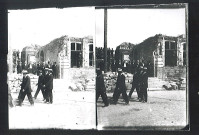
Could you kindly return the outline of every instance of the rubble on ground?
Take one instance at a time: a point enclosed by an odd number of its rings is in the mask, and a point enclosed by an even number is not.
[[[104,79],[105,85],[107,92],[113,92],[115,90],[117,78],[118,74],[115,72],[106,72],[108,73],[104,73]],[[128,73],[124,72],[123,71],[123,75],[125,76],[125,79],[127,90],[131,89],[132,85],[131,83],[133,79],[133,74]]]

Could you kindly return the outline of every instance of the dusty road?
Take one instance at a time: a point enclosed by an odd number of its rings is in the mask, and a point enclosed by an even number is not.
[[[185,127],[187,118],[185,117],[187,116],[186,109],[186,91],[179,90],[175,91],[149,91],[148,94],[148,102],[146,103],[142,103],[137,101],[137,94],[138,93],[134,92],[130,101],[130,105],[124,105],[124,102],[121,96],[117,105],[113,105],[113,104],[107,107],[102,107],[103,105],[102,100],[100,97],[97,103],[97,107],[98,113],[97,111],[98,119],[98,126],[99,128],[106,127],[108,128],[113,127],[132,127],[132,129],[153,129],[158,128],[163,129],[163,128],[160,127],[165,127],[164,129],[171,128],[173,128],[173,126],[180,126],[175,128],[179,129],[177,128]],[[109,100],[111,101],[112,93],[108,93]]]
[[[95,96],[95,92],[93,91],[79,91],[75,92],[70,90],[71,89],[67,89],[67,85],[66,82],[58,80],[54,80],[54,90],[53,95],[54,100],[53,104],[45,104],[42,100],[43,98],[41,92],[39,94],[36,100],[35,99],[35,104],[34,106],[30,106],[30,102],[29,104],[27,97],[25,99],[22,106],[18,106],[11,108],[9,108],[9,128],[12,129],[39,129],[39,128],[43,129],[47,128],[76,129],[89,129],[96,128],[96,118],[95,114],[96,114]],[[12,93],[13,98],[15,101],[19,93]],[[32,92],[33,96],[35,92]]]

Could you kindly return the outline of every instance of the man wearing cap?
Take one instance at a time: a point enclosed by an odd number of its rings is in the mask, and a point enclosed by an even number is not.
[[[19,105],[21,106],[22,103],[26,95],[28,96],[28,99],[31,105],[34,105],[34,103],[31,93],[31,89],[30,76],[29,78],[28,73],[25,69],[22,73],[23,73],[23,80],[21,86],[21,92],[22,92],[20,97],[19,100]]]
[[[141,79],[139,80],[141,80],[140,85],[140,93],[141,101],[143,102],[147,102],[147,94],[148,82],[148,78],[147,69],[148,68],[144,67],[141,72],[140,75],[141,75]]]
[[[34,96],[35,100],[36,99],[38,94],[40,90],[42,91],[43,99],[45,99],[45,95],[43,86],[44,82],[44,75],[43,75],[41,70],[39,70],[39,74],[38,83],[37,82],[38,87],[36,92]]]
[[[126,92],[125,77],[122,73],[122,69],[119,68],[118,71],[118,75],[117,79],[116,86],[113,96],[114,104],[117,104],[117,102],[121,93],[122,93],[122,96],[126,103],[127,104],[129,104],[129,100],[127,95]]]
[[[99,69],[101,68],[97,68],[97,72],[96,83],[96,102],[98,100],[99,96],[101,96],[104,104],[105,106],[105,107],[109,105],[108,98],[107,97],[106,90],[104,82],[104,77],[101,70]]]
[[[52,69],[48,69],[47,67],[46,71],[47,69],[47,73],[45,79],[45,84],[44,82],[45,85],[44,86],[46,90],[46,102],[49,103],[49,101],[52,105],[53,101],[53,96],[52,92],[53,86],[53,80]]]

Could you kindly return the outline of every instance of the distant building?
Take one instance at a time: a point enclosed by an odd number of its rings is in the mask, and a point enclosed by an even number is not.
[[[117,68],[118,66],[119,65],[123,65],[125,61],[126,62],[129,63],[131,61],[130,57],[129,57],[134,46],[134,44],[126,42],[124,42],[118,46],[117,47],[115,51],[115,58]]]
[[[22,49],[21,55],[21,59],[22,65],[26,65],[35,63],[36,61],[36,56],[38,49],[39,51],[40,46],[36,45],[30,45],[32,46],[27,46]]]
[[[145,40],[141,43],[133,47],[131,54],[131,59],[136,60],[142,60],[146,64],[150,62],[153,66],[153,76],[164,79],[172,77],[175,78],[184,77],[186,76],[187,54],[187,44],[185,36],[171,37],[173,36],[167,36],[159,34],[149,38]]]
[[[48,44],[40,48],[38,52],[36,57],[37,62],[46,62],[44,63],[50,62],[51,64],[54,62],[56,62],[59,68],[59,74],[60,78],[65,78],[66,74],[66,71],[71,68],[83,68],[94,67],[94,54],[93,39],[92,37],[76,38],[77,37],[62,36],[62,37],[55,39]]]

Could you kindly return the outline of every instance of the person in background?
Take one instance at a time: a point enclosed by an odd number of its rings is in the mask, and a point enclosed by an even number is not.
[[[56,62],[54,62],[54,64],[52,65],[53,75],[53,76],[56,80],[58,78],[58,74],[57,76],[58,72],[58,70],[57,72],[58,68]]]

